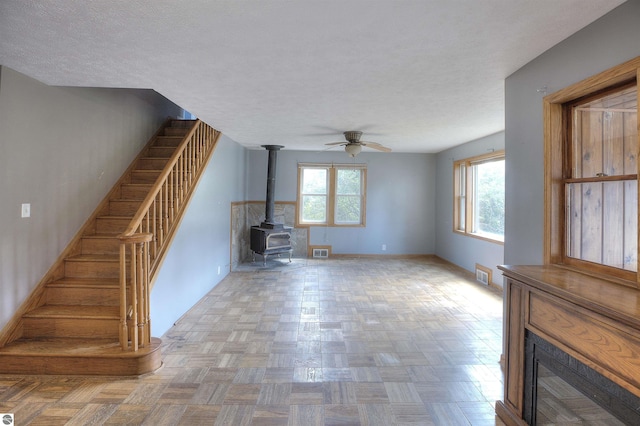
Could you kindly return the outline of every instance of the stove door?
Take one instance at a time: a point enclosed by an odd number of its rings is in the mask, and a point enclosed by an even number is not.
[[[291,246],[290,239],[290,234],[285,232],[286,233],[272,233],[267,236],[266,247],[267,250],[282,248],[287,248]]]

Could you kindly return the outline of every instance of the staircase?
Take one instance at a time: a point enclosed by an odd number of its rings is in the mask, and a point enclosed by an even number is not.
[[[198,178],[211,155],[219,133],[199,121],[167,120],[146,146],[103,201],[40,283],[22,309],[0,334],[0,373],[23,374],[80,374],[124,376],[141,374],[155,370],[161,366],[160,339],[150,337],[149,292],[153,279]],[[133,251],[138,261],[130,258]],[[138,248],[148,247],[146,253]]]

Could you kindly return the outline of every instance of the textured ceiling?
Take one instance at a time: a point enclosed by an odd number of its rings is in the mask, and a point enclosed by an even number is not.
[[[322,150],[327,142],[340,141],[344,130],[364,130],[363,139],[382,143],[397,152],[436,152],[504,129],[504,79],[532,59],[625,1],[619,0],[335,0],[318,1],[210,0],[147,0],[51,1],[1,0],[0,5],[0,63],[51,85],[142,88],[152,88],[247,147],[277,143],[289,149]]]

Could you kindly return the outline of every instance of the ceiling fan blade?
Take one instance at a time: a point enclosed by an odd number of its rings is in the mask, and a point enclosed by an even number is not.
[[[335,142],[331,143],[327,143],[324,145],[345,145],[348,143],[346,142]]]
[[[392,150],[380,144],[373,142],[361,142],[362,145],[374,149],[385,152],[391,152]]]

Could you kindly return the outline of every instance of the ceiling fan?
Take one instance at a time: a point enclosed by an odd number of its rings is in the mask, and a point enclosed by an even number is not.
[[[351,157],[355,157],[359,153],[361,152],[362,146],[366,146],[373,149],[385,152],[391,152],[391,149],[384,146],[376,142],[360,141],[362,135],[362,131],[345,131],[344,134],[346,142],[336,142],[324,144],[329,146],[334,145],[341,145],[345,146],[345,150]]]

